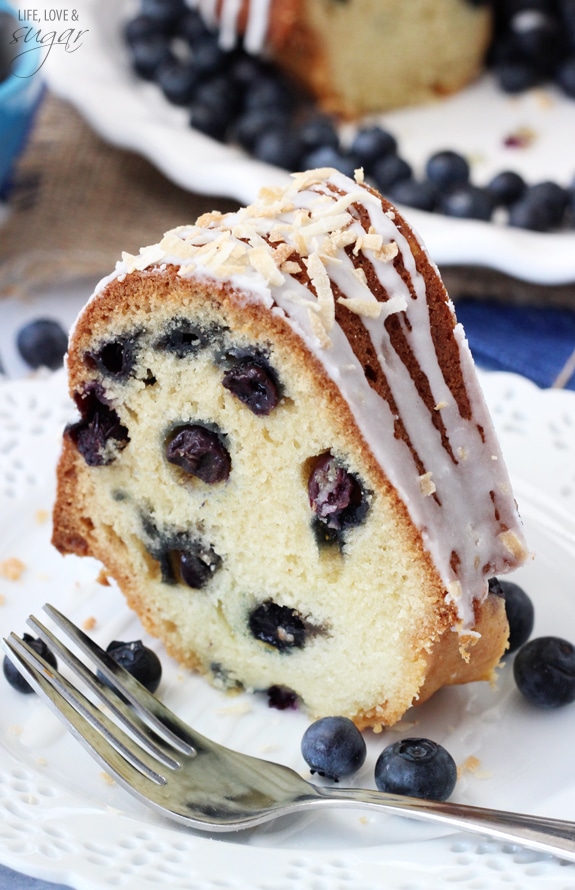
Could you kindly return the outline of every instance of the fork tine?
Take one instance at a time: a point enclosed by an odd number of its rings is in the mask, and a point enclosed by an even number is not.
[[[4,639],[5,646],[18,667],[23,666],[32,685],[43,695],[61,720],[98,760],[122,782],[140,787],[143,779],[158,786],[166,785],[166,778],[157,771],[159,763],[138,745],[87,698],[41,657],[24,641],[12,632],[9,638]]]
[[[180,761],[174,757],[173,748],[168,751],[166,741],[157,735],[150,727],[141,720],[132,707],[120,698],[117,692],[103,683],[49,630],[34,617],[30,616],[27,623],[35,632],[67,665],[104,704],[109,707],[122,724],[126,727],[153,756],[157,758],[166,766],[172,769],[178,769],[181,765]]]
[[[43,608],[46,613],[67,635],[81,651],[91,659],[106,677],[130,702],[142,718],[147,723],[161,735],[165,736],[180,752],[193,756],[197,751],[211,746],[210,742],[201,735],[193,730],[164,705],[96,643],[53,606],[46,603]]]

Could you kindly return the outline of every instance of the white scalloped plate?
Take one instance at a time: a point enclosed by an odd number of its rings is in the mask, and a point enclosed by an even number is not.
[[[74,27],[87,30],[73,53],[54,45],[44,67],[51,89],[75,105],[99,134],[111,143],[142,153],[174,182],[191,191],[236,199],[241,202],[251,202],[262,185],[286,181],[286,172],[255,161],[236,148],[220,144],[192,130],[187,123],[187,111],[169,106],[155,86],[138,80],[130,69],[120,35],[120,24],[134,7],[133,0],[82,0]],[[468,89],[438,104],[390,113],[381,119],[398,138],[401,152],[419,171],[430,152],[450,147],[462,151],[472,160],[474,181],[484,183],[495,173],[512,167],[532,182],[551,179],[568,186],[575,173],[575,101],[565,99],[554,89],[534,91],[519,97],[509,97],[498,90],[488,76]],[[421,233],[434,260],[440,265],[480,264],[525,280],[550,285],[575,281],[575,231],[541,235],[496,224],[456,220],[408,209],[408,217]],[[531,131],[534,138],[529,148],[508,148],[505,138],[522,130]],[[72,11],[76,7],[68,0],[59,0],[51,4]]]
[[[374,890],[441,890],[447,882],[462,888],[562,888],[575,886],[575,867],[513,847],[452,834],[416,822],[348,813],[293,819],[237,835],[211,837],[165,822],[112,783],[38,698],[19,695],[1,677],[3,706],[0,712],[0,862],[44,879],[66,882],[79,890],[171,887],[181,890],[282,890],[297,886],[298,890]],[[54,489],[54,473],[62,427],[71,414],[62,374],[0,384],[0,562],[16,556],[25,566],[17,581],[0,577],[0,635],[25,630],[25,617],[51,601],[78,623],[93,623],[92,635],[103,645],[113,638],[137,639],[143,632],[115,587],[97,584],[98,566],[91,559],[61,558],[50,545],[50,511]],[[463,769],[454,800],[574,819],[575,765],[572,755],[575,707],[551,713],[535,711],[521,702],[507,665],[501,672],[497,691],[484,684],[443,690],[424,706],[409,712],[401,726],[380,736],[368,734],[368,760],[356,783],[373,787],[372,772],[378,751],[400,735],[428,735],[445,744]],[[556,633],[575,640],[575,603],[571,592],[575,566],[575,395],[559,391],[541,391],[520,377],[507,374],[481,374],[515,486],[535,560],[515,575],[536,601],[536,633]],[[158,695],[202,732],[240,750],[286,763],[306,775],[298,744],[307,721],[300,713],[272,711],[258,696],[228,697],[173,664],[157,642],[145,638],[160,654],[165,671]],[[475,757],[476,771],[465,769]]]

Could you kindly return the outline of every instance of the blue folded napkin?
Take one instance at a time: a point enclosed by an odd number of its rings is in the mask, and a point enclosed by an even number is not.
[[[61,884],[57,884],[38,879],[21,874],[10,869],[5,866],[0,865],[0,887],[4,890],[70,890],[70,888]]]
[[[543,388],[552,387],[560,379],[563,388],[575,391],[575,367],[570,363],[575,351],[575,309],[517,305],[511,305],[496,301],[483,301],[475,299],[459,299],[455,305],[458,319],[464,326],[472,353],[478,366],[490,370],[513,372],[524,376]]]

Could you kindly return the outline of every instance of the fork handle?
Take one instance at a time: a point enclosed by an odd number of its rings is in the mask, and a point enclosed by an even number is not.
[[[439,823],[458,830],[486,835],[500,840],[514,843],[570,861],[575,861],[575,823],[567,821],[448,802],[429,801],[368,790],[342,788],[318,789],[320,796],[341,804],[348,802],[355,807],[360,806],[386,811],[390,814],[406,816],[420,820]]]

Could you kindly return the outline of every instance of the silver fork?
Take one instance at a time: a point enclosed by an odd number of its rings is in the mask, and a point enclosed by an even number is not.
[[[166,816],[196,829],[213,832],[230,832],[255,826],[282,816],[330,806],[362,808],[439,823],[459,831],[472,832],[575,861],[575,823],[448,802],[435,802],[361,789],[315,786],[287,767],[230,750],[202,736],[177,717],[77,627],[51,605],[43,607],[52,620],[94,664],[102,676],[115,685],[118,693],[109,688],[47,628],[31,615],[27,624],[114,715],[115,721],[43,659],[30,646],[12,632],[3,642],[5,649],[23,675],[46,700],[67,727],[110,774],[134,796]]]

